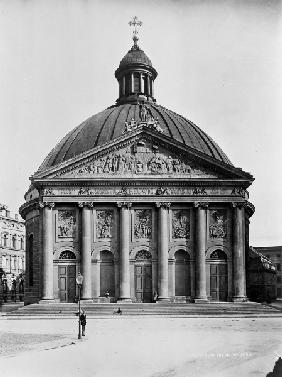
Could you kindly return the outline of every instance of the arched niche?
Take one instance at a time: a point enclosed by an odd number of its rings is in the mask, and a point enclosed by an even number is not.
[[[115,296],[115,278],[114,261],[114,257],[113,253],[109,250],[101,250],[100,253],[100,296]]]
[[[191,291],[190,282],[190,256],[186,250],[182,249],[178,249],[175,253],[174,255],[175,265],[175,296],[190,296]]]

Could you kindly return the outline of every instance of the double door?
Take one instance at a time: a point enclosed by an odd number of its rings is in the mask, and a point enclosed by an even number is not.
[[[139,302],[152,302],[152,265],[147,262],[138,262],[138,264],[135,264],[135,293],[136,301]]]
[[[58,276],[59,282],[58,280],[59,294],[60,302],[73,302],[75,301],[76,293],[76,266],[74,265],[65,265],[61,266],[58,266]]]
[[[224,263],[219,263],[211,264],[210,267],[210,292],[212,300],[217,301],[226,301],[227,299],[227,264],[223,262]]]

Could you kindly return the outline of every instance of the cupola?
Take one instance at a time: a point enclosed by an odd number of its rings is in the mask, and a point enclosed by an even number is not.
[[[138,32],[137,27],[142,25],[142,22],[137,19],[137,17],[133,17],[133,21],[129,21],[129,25],[134,27],[133,34],[133,46],[123,58],[120,63],[118,68],[115,72],[115,76],[119,84],[119,97],[116,102],[118,104],[142,101],[149,101],[156,102],[154,95],[154,81],[157,76],[157,72],[153,67],[151,61],[144,52],[138,45]]]

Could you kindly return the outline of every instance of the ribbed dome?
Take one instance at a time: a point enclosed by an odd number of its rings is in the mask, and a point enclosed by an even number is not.
[[[140,104],[136,103],[127,103],[110,107],[88,119],[65,136],[49,154],[39,169],[40,170],[54,166],[70,159],[97,146],[102,145],[122,135],[125,128],[125,122],[129,122],[133,118],[140,123]],[[209,156],[226,163],[232,165],[230,161],[220,148],[210,137],[194,124],[182,116],[155,103],[147,102],[146,105],[154,119],[158,118],[160,125],[164,132],[163,134]]]
[[[144,51],[138,48],[139,49],[136,49],[132,48],[132,49],[128,51],[128,52],[123,58],[120,62],[119,67],[120,68],[122,68],[129,65],[136,64],[144,64],[148,66],[152,67],[152,63],[151,61],[144,52]]]

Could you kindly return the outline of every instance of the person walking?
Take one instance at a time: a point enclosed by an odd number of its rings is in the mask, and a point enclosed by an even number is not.
[[[84,310],[81,310],[80,318],[80,322],[82,327],[82,336],[85,336],[86,319],[86,315]]]

